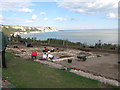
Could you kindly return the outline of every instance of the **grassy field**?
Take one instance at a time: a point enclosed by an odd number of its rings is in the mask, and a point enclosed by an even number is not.
[[[76,75],[75,74],[64,71],[51,68],[40,64],[35,62],[29,61],[27,61],[23,60],[16,56],[10,53],[6,53],[7,59],[7,64],[8,68],[4,69],[3,70],[3,78],[5,78],[18,88],[98,88],[109,87],[113,87],[110,85],[101,85],[98,81],[89,79],[87,78]]]

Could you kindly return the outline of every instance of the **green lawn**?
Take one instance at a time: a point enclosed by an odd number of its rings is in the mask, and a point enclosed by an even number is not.
[[[89,79],[84,77],[82,77],[72,73],[64,71],[51,68],[40,64],[35,62],[22,60],[18,57],[10,53],[6,53],[7,59],[7,64],[8,68],[4,69],[3,70],[3,78],[5,78],[18,88],[99,88],[103,87],[98,81]],[[106,85],[110,87],[112,86]]]

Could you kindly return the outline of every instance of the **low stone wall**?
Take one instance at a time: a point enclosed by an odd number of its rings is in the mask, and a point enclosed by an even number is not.
[[[33,60],[35,61],[45,65],[49,65],[47,66],[52,67],[58,69],[64,69],[64,66],[63,66],[59,64],[58,64],[48,61],[37,60]]]
[[[62,61],[70,59],[75,59],[75,57],[68,57],[66,58],[62,58],[53,60],[53,62],[60,61]]]
[[[100,76],[96,76],[90,73],[87,73],[80,70],[79,71],[75,70],[71,70],[69,71],[78,75],[83,76],[88,78],[97,80],[106,84],[111,84],[112,85],[119,86],[119,82],[115,80],[108,79],[104,77]]]
[[[72,69],[68,72],[71,72],[81,76],[87,77],[88,78],[97,80],[106,84],[111,84],[112,85],[119,86],[119,82],[116,80],[109,79],[101,76],[97,76],[92,74],[93,73],[88,73],[81,70],[76,70]],[[33,61],[38,62],[42,64],[47,65],[50,67],[58,69],[62,69],[67,70],[65,66],[59,64],[53,63],[55,62],[45,61],[39,60],[35,60]]]

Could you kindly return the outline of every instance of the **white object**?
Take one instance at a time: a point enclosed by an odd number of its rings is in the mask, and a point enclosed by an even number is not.
[[[53,55],[49,54],[48,53],[48,58],[53,58]]]
[[[47,54],[43,54],[43,59],[47,59]]]

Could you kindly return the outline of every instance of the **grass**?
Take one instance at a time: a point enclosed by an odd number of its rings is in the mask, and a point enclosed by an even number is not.
[[[44,65],[42,65],[38,63],[30,61],[26,61],[21,59],[15,55],[14,55],[10,53],[6,53],[7,60],[7,64],[8,68],[4,69],[3,70],[3,78],[5,78],[18,88],[102,88],[102,87],[98,81],[96,80],[89,79],[81,76],[79,76],[75,74],[64,71],[51,68]]]

